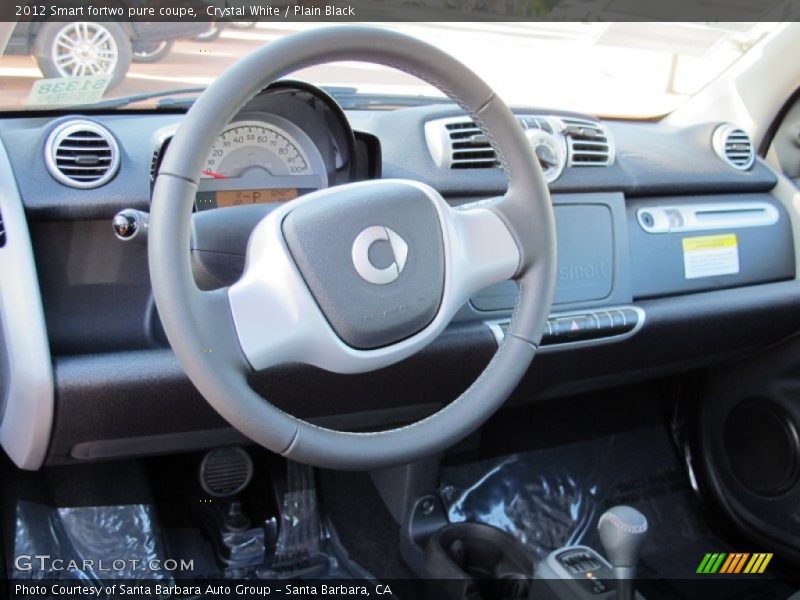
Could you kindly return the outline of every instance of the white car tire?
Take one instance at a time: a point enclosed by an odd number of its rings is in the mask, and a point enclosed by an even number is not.
[[[132,58],[134,63],[155,63],[164,59],[171,51],[174,44],[174,40],[162,40],[158,41],[134,44]]]

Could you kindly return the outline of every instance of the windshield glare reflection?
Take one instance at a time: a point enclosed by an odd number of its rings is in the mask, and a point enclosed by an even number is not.
[[[668,113],[717,76],[776,27],[772,24],[606,23],[409,23],[401,24],[378,24],[428,41],[460,59],[490,84],[510,104],[582,111],[600,115],[642,117]],[[245,22],[220,25],[204,23],[153,23],[149,40],[130,39],[117,23],[50,23],[37,33],[34,48],[20,29],[28,24],[18,24],[0,62],[0,108],[13,110],[101,103],[110,108],[125,104],[108,101],[139,94],[131,107],[146,108],[169,105],[170,99],[146,96],[207,86],[231,64],[254,49],[293,32],[321,25],[305,23],[264,23]],[[441,97],[438,91],[406,74],[364,63],[335,63],[304,70],[292,76],[324,87],[351,88],[374,96],[389,95],[395,97],[386,107],[403,106],[402,98]]]

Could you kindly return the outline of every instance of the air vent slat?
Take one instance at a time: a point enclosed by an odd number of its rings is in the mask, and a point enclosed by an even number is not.
[[[65,173],[69,171],[69,172],[78,171],[78,172],[85,171],[94,171],[103,174],[107,171],[107,165],[88,166],[70,165],[68,166],[64,166],[60,169]]]
[[[80,157],[72,155],[72,156],[68,155],[64,155],[58,154],[56,158],[60,161],[69,162],[76,162],[80,160]],[[113,158],[110,156],[96,156],[96,161],[110,162]]]
[[[597,148],[608,148],[608,141],[604,138],[601,140],[583,140],[575,141],[575,145],[588,148],[596,147]]]
[[[107,145],[107,144],[92,146],[75,146],[62,143],[57,149],[57,153],[66,152],[80,153],[97,152],[111,152]]]
[[[454,150],[467,149],[474,149],[479,150],[486,149],[491,150],[491,145],[487,143],[460,142],[459,142],[453,142],[452,146]]]
[[[114,177],[119,167],[119,150],[115,139],[109,131],[97,123],[85,120],[73,120],[62,124],[51,133],[46,144],[46,162],[51,175],[62,184],[79,189],[90,189],[102,186]]]
[[[608,157],[608,150],[590,150],[578,148],[574,149],[581,154],[579,157],[594,156],[606,158]]]
[[[101,141],[104,139],[101,135],[93,134],[85,133],[87,134],[74,134],[69,137],[74,141]]]

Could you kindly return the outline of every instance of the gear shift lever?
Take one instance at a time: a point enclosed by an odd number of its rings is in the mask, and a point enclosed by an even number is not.
[[[617,600],[633,600],[635,595],[634,586],[637,566],[640,558],[640,550],[646,538],[648,526],[645,516],[637,510],[628,506],[616,506],[603,513],[598,522],[598,532],[607,557],[613,568],[617,583]]]

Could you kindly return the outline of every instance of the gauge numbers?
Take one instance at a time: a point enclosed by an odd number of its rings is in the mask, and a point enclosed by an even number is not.
[[[212,148],[202,174],[203,179],[224,179],[241,177],[249,169],[261,169],[274,176],[298,176],[311,174],[312,170],[308,156],[296,139],[284,130],[273,124],[260,121],[237,121],[229,125],[218,138]]]

